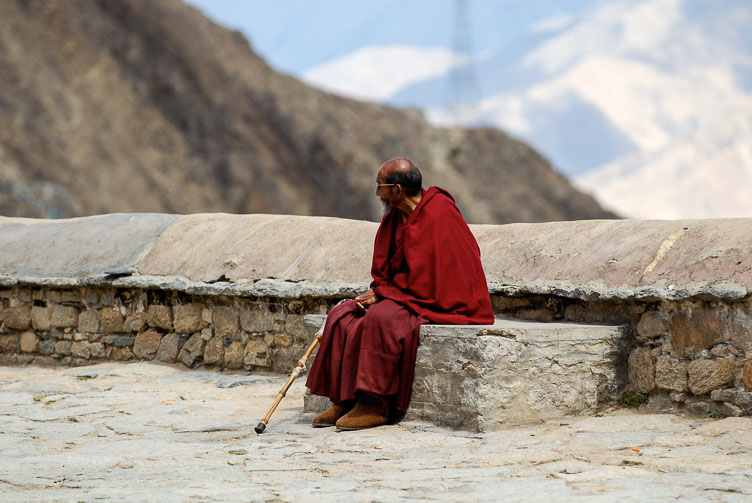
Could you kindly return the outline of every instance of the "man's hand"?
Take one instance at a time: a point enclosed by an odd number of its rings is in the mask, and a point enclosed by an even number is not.
[[[355,298],[356,304],[358,308],[364,311],[368,309],[372,305],[379,301],[380,299],[371,288],[368,291],[360,295]]]

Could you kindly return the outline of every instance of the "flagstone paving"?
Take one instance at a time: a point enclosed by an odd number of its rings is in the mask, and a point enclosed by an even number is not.
[[[262,435],[253,432],[287,377],[224,374],[199,370],[191,371],[149,363],[106,363],[83,368],[0,367],[0,501],[6,502],[261,501],[297,502],[318,499],[328,501],[660,501],[665,500],[742,502],[752,499],[752,418],[717,419],[637,412],[631,409],[617,409],[598,417],[570,417],[483,434],[447,429],[412,421],[360,432],[338,432],[331,428],[314,429],[310,425],[312,414],[302,413],[303,378],[293,385]]]

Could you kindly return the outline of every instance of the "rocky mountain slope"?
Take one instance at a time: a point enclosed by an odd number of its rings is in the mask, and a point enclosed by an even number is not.
[[[175,0],[77,0],[7,0],[0,3],[0,147],[0,213],[25,216],[59,216],[131,211],[187,213],[204,212],[317,214],[376,220],[381,212],[373,187],[379,163],[397,155],[408,155],[421,166],[427,185],[440,185],[452,191],[470,222],[493,223],[613,217],[590,197],[577,191],[532,149],[494,129],[456,130],[431,127],[419,113],[358,102],[318,91],[273,70],[255,53],[243,36],[212,23],[198,11]]]

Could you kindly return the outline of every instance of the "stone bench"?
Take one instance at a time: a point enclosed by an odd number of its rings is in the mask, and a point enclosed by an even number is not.
[[[421,327],[412,396],[406,419],[424,420],[440,425],[479,431],[489,431],[507,424],[524,424],[562,416],[595,413],[600,405],[614,400],[626,381],[626,367],[631,328],[627,326],[599,325],[567,323],[547,323],[498,318],[493,325],[425,325]],[[306,395],[304,410],[311,412],[323,410],[329,404],[327,399]],[[311,338],[325,318],[320,315],[308,315],[305,320]]]

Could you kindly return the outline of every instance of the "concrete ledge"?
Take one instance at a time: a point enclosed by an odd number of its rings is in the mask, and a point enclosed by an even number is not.
[[[422,325],[412,397],[407,417],[446,426],[479,431],[493,430],[508,424],[532,423],[561,416],[591,414],[602,404],[612,402],[625,382],[627,345],[632,331],[627,326],[593,325],[566,323],[546,323],[498,318],[493,325]],[[321,411],[329,405],[328,399],[307,395],[304,407],[306,411]],[[310,335],[321,325],[324,316],[306,316],[306,326]]]
[[[211,294],[271,295],[293,299],[322,291],[331,296],[350,295],[350,285],[367,285],[376,223],[335,218],[276,215],[195,214],[186,216],[149,214],[114,214],[58,221],[0,218],[0,287],[17,284],[65,286],[88,284],[165,288]],[[610,220],[471,226],[481,248],[483,264],[492,295],[552,295],[588,301],[659,300],[678,301],[687,299],[736,301],[752,297],[752,264],[747,259],[752,243],[752,218],[672,221]],[[118,278],[104,274],[111,270],[130,271],[130,278]]]
[[[624,382],[626,345],[631,332],[628,326],[590,325],[570,323],[546,323],[498,318],[493,326],[474,326],[424,325],[421,331],[411,405],[408,413],[410,417],[428,420],[437,424],[482,431],[492,430],[507,424],[530,423],[561,416],[594,413],[602,403],[613,401]]]

